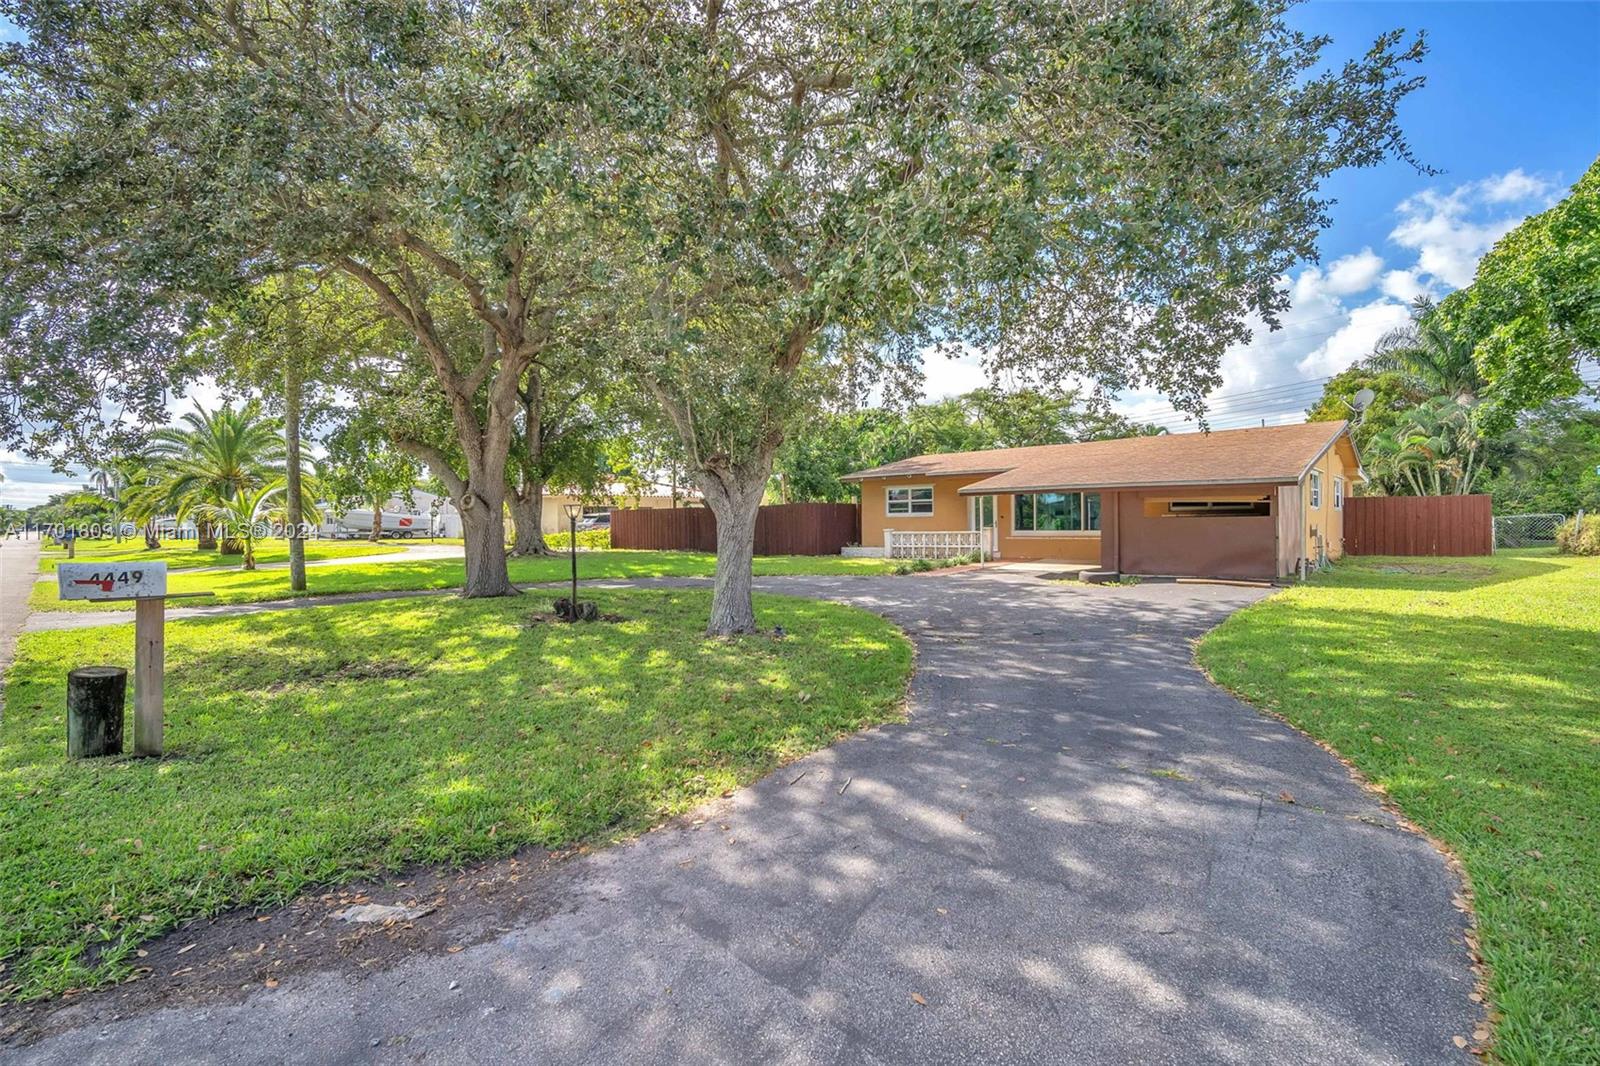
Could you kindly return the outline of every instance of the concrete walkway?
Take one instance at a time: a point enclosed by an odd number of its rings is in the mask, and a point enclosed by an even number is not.
[[[17,638],[23,630],[28,616],[28,603],[41,551],[40,543],[35,539],[0,537],[0,679],[11,663]],[[3,716],[4,685],[0,685],[0,716]]]
[[[462,545],[424,543],[403,543],[402,550],[362,555],[308,560],[307,568],[356,564],[406,562],[464,558]],[[237,564],[196,567],[173,566],[169,559],[169,574],[241,573],[241,567]],[[289,565],[286,561],[257,564],[256,571],[287,570]],[[54,571],[37,574],[37,581],[55,581]]]
[[[1190,642],[1231,611],[1264,595],[1260,589],[1149,583],[1134,587],[1075,588],[1012,572],[972,572],[914,577],[764,580],[761,587],[859,603],[901,622],[920,649],[908,722],[840,742],[712,805],[699,828],[669,829],[562,864],[545,885],[546,914],[453,954],[421,955],[356,981],[330,970],[243,994],[238,1002],[179,1007],[119,1022],[95,1015],[91,997],[71,1007],[77,1028],[6,1056],[14,1063],[514,1063],[1428,1063],[1468,1061],[1451,1043],[1478,1019],[1454,876],[1425,840],[1404,831],[1317,745],[1212,687],[1192,664]]]

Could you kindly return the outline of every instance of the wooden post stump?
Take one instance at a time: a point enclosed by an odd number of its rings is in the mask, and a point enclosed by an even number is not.
[[[68,756],[72,758],[87,758],[121,754],[123,750],[124,710],[127,676],[127,669],[98,666],[81,668],[69,671],[67,693],[67,736]]]

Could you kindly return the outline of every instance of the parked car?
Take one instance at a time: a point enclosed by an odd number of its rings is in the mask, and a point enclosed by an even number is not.
[[[609,530],[611,519],[610,512],[596,512],[584,515],[578,520],[577,531],[582,532],[596,530]]]

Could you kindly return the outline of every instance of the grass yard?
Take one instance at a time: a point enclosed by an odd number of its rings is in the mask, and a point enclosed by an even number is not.
[[[1600,560],[1529,549],[1481,559],[1356,559],[1233,616],[1200,643],[1198,659],[1220,683],[1335,747],[1390,796],[1407,815],[1449,846],[1463,861],[1475,887],[1481,953],[1489,968],[1491,1003],[1499,1014],[1493,1051],[1502,1061],[1521,1064],[1600,1062]]]
[[[310,595],[378,591],[401,591],[459,587],[464,581],[464,561],[452,559],[412,560],[319,567],[307,572]],[[580,579],[686,576],[712,576],[716,558],[709,553],[611,550],[578,553]],[[168,584],[169,593],[213,592],[214,598],[185,601],[184,605],[247,602],[291,598],[287,570],[171,575]],[[892,562],[879,558],[845,558],[837,556],[757,556],[753,565],[757,576],[798,575],[889,574]],[[562,581],[571,574],[568,556],[510,560],[511,580],[521,583]],[[54,583],[40,583],[31,592],[30,609],[43,611],[133,609],[129,602],[60,601]]]
[[[212,550],[201,551],[190,541],[164,540],[160,548],[152,551],[145,548],[142,538],[136,536],[119,542],[112,539],[84,539],[77,542],[75,558],[68,560],[64,549],[47,548],[40,556],[40,570],[51,574],[59,562],[100,562],[123,563],[163,561],[169,565],[169,573],[175,568],[226,566],[239,567],[242,562],[242,555],[224,555]],[[316,539],[306,541],[306,559],[310,561],[396,553],[404,550],[403,543],[390,540],[373,543],[365,540],[343,541]],[[256,541],[256,563],[286,563],[288,559],[288,543],[286,539],[270,538]]]
[[[77,664],[131,664],[131,625],[23,635],[8,679],[0,754],[0,1000],[33,998],[112,981],[129,973],[137,943],[187,919],[238,905],[271,906],[314,884],[337,883],[412,862],[449,863],[510,852],[527,843],[551,847],[623,835],[693,806],[849,732],[899,716],[912,661],[910,644],[891,624],[863,610],[788,597],[758,596],[763,624],[784,626],[790,637],[702,638],[709,590],[595,590],[601,609],[625,620],[570,626],[533,618],[550,607],[546,597],[480,601],[432,599],[187,622],[169,627],[166,758],[65,760],[64,672]]]

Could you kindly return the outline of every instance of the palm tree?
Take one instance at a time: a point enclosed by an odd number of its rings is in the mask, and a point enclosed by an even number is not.
[[[1474,407],[1487,384],[1473,358],[1473,343],[1466,335],[1454,333],[1438,313],[1436,305],[1426,297],[1420,297],[1412,304],[1411,323],[1390,332],[1380,339],[1367,364],[1375,371],[1392,371],[1400,375],[1406,386],[1419,400],[1441,396],[1451,398],[1464,407]]]
[[[1406,413],[1401,422],[1374,441],[1375,474],[1402,481],[1416,495],[1469,495],[1482,466],[1481,457],[1483,439],[1476,426],[1470,407],[1449,396],[1436,396]]]
[[[272,523],[285,521],[286,502],[278,498],[286,492],[287,484],[285,477],[278,477],[267,483],[240,491],[225,500],[205,503],[196,508],[197,515],[213,526],[225,529],[226,535],[237,539],[242,545],[244,570],[251,571],[256,568],[254,547],[257,537],[266,534]],[[321,520],[315,500],[314,486],[303,484],[302,512]]]
[[[89,477],[90,487],[97,493],[113,503],[115,538],[119,543],[122,538],[122,526],[124,518],[129,518],[127,504],[129,496],[146,478],[147,460],[140,456],[120,456],[108,460],[91,470]]]
[[[196,516],[199,529],[198,548],[216,547],[213,523],[206,510],[258,489],[283,473],[286,451],[277,420],[265,416],[259,404],[252,400],[236,410],[229,403],[212,412],[202,408],[183,417],[181,427],[160,429],[151,434],[151,455],[156,469],[160,496],[174,509],[180,522],[190,515]],[[223,554],[239,554],[244,548],[238,538],[228,537],[221,546]]]

